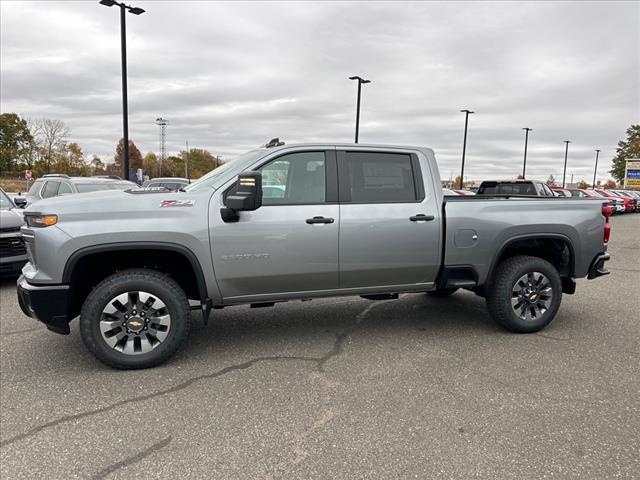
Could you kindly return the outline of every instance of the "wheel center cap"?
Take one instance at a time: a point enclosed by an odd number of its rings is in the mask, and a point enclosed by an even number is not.
[[[133,332],[137,332],[141,331],[144,327],[145,323],[141,318],[136,316],[133,316],[128,319],[127,324],[127,328]]]
[[[529,301],[534,302],[538,299],[538,293],[534,292],[531,292],[529,295]]]

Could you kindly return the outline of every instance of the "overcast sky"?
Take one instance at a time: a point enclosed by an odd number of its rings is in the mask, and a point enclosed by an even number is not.
[[[278,137],[289,143],[313,141],[353,142],[356,84],[346,78],[358,74],[373,81],[363,87],[360,143],[394,143],[429,146],[435,150],[444,179],[459,174],[465,107],[477,112],[470,117],[465,174],[471,179],[512,177],[521,172],[525,127],[531,127],[527,176],[544,179],[550,174],[561,178],[565,139],[570,140],[568,175],[591,181],[596,147],[602,149],[599,178],[605,179],[617,144],[630,124],[640,122],[640,2],[419,2],[317,2],[237,2],[137,1],[147,12],[141,16],[127,15],[130,135],[143,153],[160,149],[157,116],[169,119],[167,146],[169,154],[184,149],[185,142],[228,158]],[[27,116],[62,119],[87,154],[112,159],[116,143],[122,135],[119,12],[92,1],[1,2],[1,110]]]

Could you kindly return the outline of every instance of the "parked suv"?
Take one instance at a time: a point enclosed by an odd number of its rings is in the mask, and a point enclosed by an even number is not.
[[[519,180],[493,181],[483,181],[477,191],[477,195],[502,195],[525,196],[532,196],[553,197],[557,196],[545,182],[536,180]]]
[[[139,187],[134,183],[129,181],[110,178],[94,177],[73,177],[63,174],[47,174],[36,180],[26,195],[15,199],[18,206],[25,207],[37,201],[47,198],[66,195],[104,190],[125,190]]]
[[[23,224],[23,218],[22,211],[18,211],[12,201],[1,188],[0,190],[0,275],[16,273],[27,263],[27,254],[24,243],[22,239],[20,229]]]

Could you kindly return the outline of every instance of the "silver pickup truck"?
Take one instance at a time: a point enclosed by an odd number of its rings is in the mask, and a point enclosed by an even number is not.
[[[88,349],[101,361],[116,368],[142,368],[160,364],[187,340],[190,310],[201,310],[205,323],[211,310],[241,304],[264,308],[285,301],[356,294],[371,300],[394,299],[400,294],[425,292],[442,298],[463,287],[485,297],[490,315],[512,332],[535,332],[546,326],[557,313],[563,293],[574,294],[576,277],[594,278],[609,272],[604,268],[609,232],[608,211],[598,203],[569,198],[543,198],[496,196],[443,197],[439,172],[433,151],[428,148],[353,144],[303,144],[253,150],[218,168],[176,193],[156,189],[86,193],[82,199],[58,197],[41,201],[25,210],[26,227],[21,228],[30,259],[18,281],[18,299],[24,312],[46,324],[54,333],[69,334],[69,321],[80,315],[80,333]]]

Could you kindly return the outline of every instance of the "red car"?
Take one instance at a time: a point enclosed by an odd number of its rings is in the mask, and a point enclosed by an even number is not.
[[[605,197],[610,198],[618,199],[622,199],[624,203],[624,212],[634,212],[635,208],[634,202],[632,198],[620,195],[608,190],[595,189],[596,192]]]
[[[556,187],[552,189],[560,194],[566,196],[568,194],[573,197],[577,197],[592,200],[606,200],[608,201],[607,205],[611,207],[612,213],[621,213],[625,211],[624,202],[617,198],[612,198],[604,196],[590,189],[567,188],[563,189]]]

